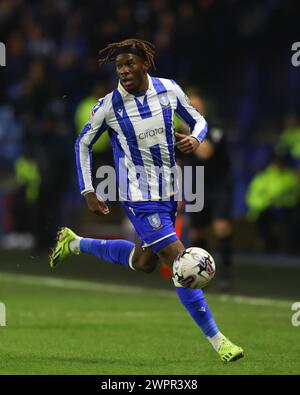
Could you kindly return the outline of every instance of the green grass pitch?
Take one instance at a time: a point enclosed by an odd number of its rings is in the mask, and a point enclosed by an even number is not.
[[[179,302],[175,292],[163,291],[86,282],[45,277],[21,276],[5,274],[0,276],[0,301],[6,305],[6,326],[0,326],[1,351],[0,366],[0,374],[181,374],[300,374],[300,328],[291,325],[291,301],[264,300],[207,294],[207,299],[221,331],[245,349],[245,358],[234,363],[223,365],[218,356]]]

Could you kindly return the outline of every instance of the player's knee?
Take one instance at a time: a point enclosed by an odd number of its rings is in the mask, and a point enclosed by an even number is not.
[[[143,258],[145,257],[139,257],[133,260],[133,264],[134,268],[138,271],[142,271],[148,274],[152,273],[155,270],[157,262],[156,262],[149,260]]]
[[[145,262],[143,265],[143,271],[148,274],[152,273],[155,269],[156,267],[156,263]]]
[[[143,271],[143,272],[148,274],[152,273],[155,269],[156,268],[156,264],[149,262],[142,262],[138,264],[139,270]]]
[[[160,250],[158,254],[161,260],[162,261],[167,263],[171,266],[172,266],[175,259],[178,255],[178,254],[182,252],[185,248],[180,240],[178,240]]]

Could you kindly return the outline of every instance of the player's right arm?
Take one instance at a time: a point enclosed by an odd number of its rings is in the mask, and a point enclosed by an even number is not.
[[[75,146],[77,169],[80,191],[85,198],[89,210],[97,214],[107,215],[110,212],[106,204],[99,198],[97,196],[93,187],[91,171],[92,146],[107,128],[103,104],[104,99],[100,99],[94,107],[87,123],[78,137]]]

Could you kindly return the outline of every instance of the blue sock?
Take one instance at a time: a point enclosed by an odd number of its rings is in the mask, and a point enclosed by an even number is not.
[[[211,312],[205,300],[204,295],[201,289],[192,289],[181,287],[176,287],[176,291],[182,304],[184,305],[194,320],[203,332],[207,337],[213,337],[219,330],[215,322]]]
[[[86,253],[94,255],[99,257],[102,259],[114,264],[118,264],[124,266],[129,266],[129,256],[135,244],[131,242],[124,240],[108,240],[98,239],[82,238],[80,241],[80,251]]]

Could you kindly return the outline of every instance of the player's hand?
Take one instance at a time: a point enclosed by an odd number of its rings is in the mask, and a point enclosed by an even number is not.
[[[188,154],[193,152],[198,148],[200,144],[198,140],[190,135],[187,135],[177,132],[175,134],[178,140],[176,144],[175,144],[178,149],[185,154]]]
[[[89,210],[98,215],[106,215],[110,212],[108,207],[106,204],[101,198],[97,196],[95,192],[90,192],[85,195],[84,196],[86,201],[87,207],[88,205]]]

